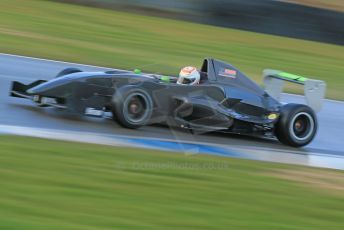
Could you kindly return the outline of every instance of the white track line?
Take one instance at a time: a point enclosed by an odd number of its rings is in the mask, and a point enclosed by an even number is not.
[[[132,136],[126,136],[103,134],[88,132],[70,131],[38,128],[7,125],[0,125],[0,134],[15,135],[27,136],[39,138],[86,143],[124,147],[128,147],[152,149],[159,149],[166,152],[169,149],[156,147],[151,144],[146,145],[144,144],[135,144],[134,146],[131,140],[136,138]],[[335,169],[344,170],[344,157],[335,155],[310,155],[278,151],[266,151],[266,149],[254,149],[254,151],[248,151],[244,148],[213,144],[206,145],[219,147],[226,151],[235,153],[242,156],[241,158],[248,159],[254,159],[256,160],[283,163],[302,165],[316,167],[330,168]],[[162,140],[177,144],[186,144],[189,142],[180,142],[171,140],[159,139]],[[205,143],[192,142],[188,143],[205,146]],[[143,140],[160,140],[153,138],[143,138]],[[193,154],[201,153],[203,152],[198,152],[198,148],[195,146],[196,152],[193,151]],[[189,155],[189,150],[185,148],[184,154]]]

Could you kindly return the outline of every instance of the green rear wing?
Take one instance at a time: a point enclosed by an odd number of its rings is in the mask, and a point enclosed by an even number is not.
[[[304,86],[304,93],[306,100],[307,105],[309,105],[314,111],[319,112],[322,106],[326,91],[326,84],[324,81],[307,78],[302,76],[289,73],[277,70],[266,69],[263,72],[264,83],[266,92],[273,97],[278,100],[280,100],[281,94],[283,90],[284,83],[285,81],[302,85]]]

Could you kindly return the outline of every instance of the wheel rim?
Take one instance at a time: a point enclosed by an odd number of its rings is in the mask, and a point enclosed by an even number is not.
[[[315,127],[315,123],[313,118],[310,114],[303,112],[296,114],[293,118],[290,124],[289,130],[293,138],[299,141],[303,141],[309,139],[312,135],[314,131]]]
[[[145,94],[137,92],[130,95],[125,99],[123,106],[123,111],[124,117],[127,121],[128,122],[134,124],[140,124],[145,122],[149,116],[150,112],[149,111],[149,107],[150,105],[148,97]]]

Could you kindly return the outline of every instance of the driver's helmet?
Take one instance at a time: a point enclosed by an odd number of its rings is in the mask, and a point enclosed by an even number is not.
[[[191,66],[187,66],[187,67],[182,68],[179,74],[179,75],[178,79],[177,84],[190,85],[192,85],[199,84],[200,80],[200,74],[197,70],[196,67]]]

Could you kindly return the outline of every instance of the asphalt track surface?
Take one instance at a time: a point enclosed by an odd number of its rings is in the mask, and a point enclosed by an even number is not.
[[[137,130],[126,129],[121,127],[109,117],[105,118],[76,117],[65,112],[54,108],[40,108],[35,106],[32,102],[22,99],[9,97],[10,82],[15,80],[27,83],[40,79],[52,79],[58,72],[67,67],[76,67],[86,71],[104,70],[106,68],[69,63],[16,56],[12,55],[0,54],[0,125],[13,125],[18,126],[51,129],[62,131],[77,131],[104,134],[115,134],[133,137],[157,138],[168,140],[178,140],[205,144],[209,143],[230,146],[241,149],[252,151],[256,149],[272,154],[279,151],[308,155],[317,154],[344,157],[344,102],[328,100],[325,101],[322,111],[318,113],[319,127],[318,134],[312,143],[305,147],[298,149],[282,145],[278,141],[230,134],[215,133],[194,135],[184,130],[176,130],[166,127],[157,125],[144,127]],[[304,98],[300,96],[285,94],[282,101],[304,103]]]

